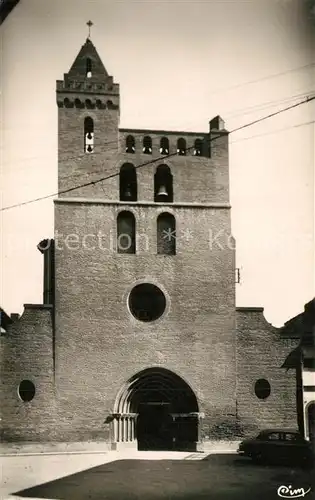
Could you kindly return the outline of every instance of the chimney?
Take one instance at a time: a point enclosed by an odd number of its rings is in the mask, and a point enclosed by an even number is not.
[[[225,131],[225,123],[222,118],[219,115],[215,117],[209,122],[210,129],[210,132]]]

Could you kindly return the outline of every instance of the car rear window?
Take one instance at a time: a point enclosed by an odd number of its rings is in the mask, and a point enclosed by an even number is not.
[[[299,440],[299,436],[297,434],[291,433],[285,433],[284,435],[284,439],[287,441],[297,441]]]
[[[280,440],[280,433],[276,432],[272,433],[271,433],[267,435],[267,439],[272,441],[279,440]]]

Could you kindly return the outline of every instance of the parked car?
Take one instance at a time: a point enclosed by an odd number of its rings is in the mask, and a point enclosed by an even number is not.
[[[238,450],[238,455],[248,457],[257,462],[270,462],[286,461],[309,465],[314,464],[314,455],[311,443],[303,438],[297,430],[273,429],[261,431],[255,439],[247,439],[240,443]]]

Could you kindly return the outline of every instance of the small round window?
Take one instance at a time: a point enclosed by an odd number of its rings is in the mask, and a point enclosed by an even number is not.
[[[27,402],[31,401],[34,398],[35,394],[35,386],[32,381],[27,380],[23,380],[20,384],[18,389],[18,393],[22,401]]]
[[[271,392],[271,390],[270,383],[265,379],[260,379],[256,381],[255,386],[255,392],[256,396],[260,399],[264,399],[268,398]]]
[[[152,284],[139,284],[133,288],[129,296],[129,307],[131,312],[135,318],[141,321],[148,322],[156,320],[164,313],[166,306],[166,299],[164,293],[156,286]]]

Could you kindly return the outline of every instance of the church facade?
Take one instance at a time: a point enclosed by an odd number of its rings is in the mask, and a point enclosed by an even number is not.
[[[267,427],[300,427],[304,433],[303,407],[300,363],[284,368],[285,361],[300,344],[299,336],[274,327],[265,320],[262,308],[235,308],[235,242],[231,234],[231,211],[229,195],[228,133],[220,116],[211,119],[207,133],[119,128],[120,105],[119,86],[107,72],[92,42],[88,37],[69,71],[57,84],[58,128],[58,170],[59,196],[55,201],[55,234],[53,240],[43,240],[38,246],[44,257],[44,304],[26,304],[22,316],[9,319],[1,339],[2,373],[1,396],[2,440],[7,441],[29,441],[48,442],[102,441],[108,449],[133,448],[148,449],[203,450],[211,440],[237,439]]]

